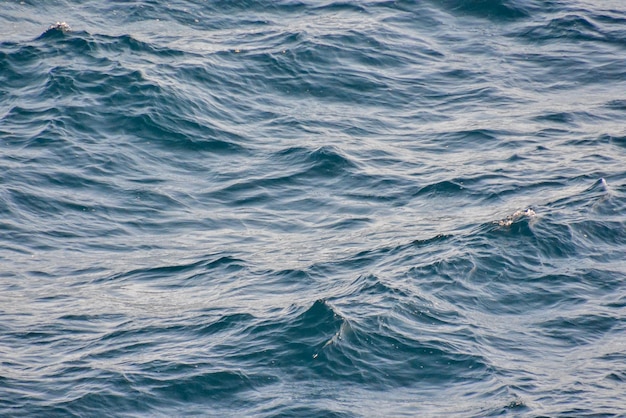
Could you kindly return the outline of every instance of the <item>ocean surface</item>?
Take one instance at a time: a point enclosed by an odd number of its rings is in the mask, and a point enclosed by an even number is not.
[[[170,417],[174,416],[257,417],[626,417],[626,2],[619,0],[427,0],[423,1],[201,0],[190,1],[0,0],[0,417]]]

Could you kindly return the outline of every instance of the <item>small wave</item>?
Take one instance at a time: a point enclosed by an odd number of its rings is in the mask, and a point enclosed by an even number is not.
[[[72,32],[72,29],[68,23],[64,22],[56,22],[48,27],[37,39],[40,40],[44,40],[49,38],[53,38],[57,36],[66,34]]]

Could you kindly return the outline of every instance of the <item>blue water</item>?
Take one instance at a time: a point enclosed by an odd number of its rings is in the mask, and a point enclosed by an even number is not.
[[[0,417],[164,416],[293,417],[507,416],[626,417],[626,3],[620,0],[259,1],[186,1],[0,0]]]

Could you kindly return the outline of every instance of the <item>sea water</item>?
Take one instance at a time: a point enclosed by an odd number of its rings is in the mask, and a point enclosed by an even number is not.
[[[233,1],[186,1],[4,0],[0,2],[0,415],[9,417],[170,416],[270,417],[521,416],[626,416],[626,4],[620,0]]]

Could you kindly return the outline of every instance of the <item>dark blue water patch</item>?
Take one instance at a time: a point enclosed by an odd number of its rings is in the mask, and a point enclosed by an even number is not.
[[[374,317],[370,319],[349,320],[345,318],[336,322],[338,326],[327,330],[329,336],[315,345],[311,366],[319,378],[345,381],[368,386],[382,388],[400,385],[412,385],[424,380],[435,381],[450,379],[445,372],[446,367],[454,368],[454,363],[463,362],[464,368],[479,373],[480,365],[464,355],[456,354],[456,350],[436,341],[422,341],[410,339],[400,333],[396,334],[383,318]],[[369,320],[377,322],[381,333],[364,331],[371,328],[366,325]],[[405,375],[400,372],[399,364],[408,362],[412,365]],[[366,364],[370,364],[367,368],[362,367]],[[312,314],[313,307],[308,313]]]
[[[357,164],[339,150],[339,149],[329,146],[325,146],[314,150],[303,148],[293,148],[282,150],[274,156],[283,160],[287,165],[296,164],[310,167],[303,173],[304,176],[318,179],[326,177],[341,177],[352,172],[357,171]]]
[[[248,325],[246,333],[253,337],[252,343],[239,353],[233,353],[229,356],[243,356],[248,361],[258,361],[265,359],[263,363],[270,361],[284,372],[295,377],[295,373],[306,376],[314,372],[313,356],[339,329],[343,321],[325,301],[319,300],[304,310],[300,309],[292,313],[281,321],[267,320]],[[217,348],[225,353],[229,353],[228,344]]]
[[[622,111],[626,110],[626,100],[623,100],[618,99],[614,100],[611,100],[606,103],[605,106],[606,107],[613,110]]]
[[[468,199],[478,199],[487,201],[491,201],[502,198],[508,194],[517,193],[523,188],[518,179],[513,177],[506,173],[499,173],[498,170],[494,170],[488,174],[473,175],[466,177],[448,179],[433,183],[427,183],[421,187],[414,185],[409,191],[411,197],[423,199],[433,198],[444,199],[442,198],[450,199],[452,205],[460,206]],[[525,187],[545,187],[548,185],[534,185]]]
[[[581,219],[580,213],[588,214],[609,215],[616,213],[624,204],[623,195],[612,190],[607,181],[603,178],[598,179],[594,172],[582,177],[583,184],[587,184],[591,183],[591,185],[577,193],[562,197],[549,203],[550,210],[557,210],[563,217],[561,223],[566,224],[572,222],[579,222]],[[602,218],[596,218],[595,215],[588,215],[599,221],[603,221]],[[603,220],[610,221],[614,221],[613,217]],[[595,178],[592,183],[587,177]],[[576,208],[576,210],[571,210],[568,208]]]
[[[198,325],[189,329],[189,331],[193,331],[197,336],[202,337],[209,336],[213,337],[219,335],[220,333],[235,332],[239,331],[255,321],[257,319],[252,315],[244,313],[232,314],[222,316],[216,320],[211,313],[208,317],[202,316],[198,318]]]
[[[582,84],[595,84],[602,83],[603,79],[608,79],[617,81],[619,77],[617,70],[616,63],[612,63],[613,59],[604,54],[600,54],[593,60],[587,56],[571,54],[560,56],[547,56],[543,54],[529,53],[520,58],[520,66],[527,66],[531,64],[532,68],[529,67],[526,75],[537,81],[544,80],[540,82],[544,84],[546,89],[554,91],[575,89]],[[544,65],[549,61],[551,65]],[[554,112],[557,114],[562,112]]]
[[[626,45],[625,38],[626,40],[626,34],[623,28],[624,20],[622,11],[614,10],[603,13],[598,13],[593,15],[592,20],[598,24],[602,29],[601,30],[605,42],[615,45],[622,48]]]
[[[607,379],[622,383],[625,382],[626,382],[626,374],[619,372],[613,372],[606,376]]]
[[[174,2],[164,5],[153,2],[144,1],[133,4],[128,4],[124,2],[112,2],[107,5],[107,9],[105,13],[120,16],[125,24],[131,24],[137,22],[145,22],[146,20],[172,22],[191,27],[216,30],[233,27],[237,23],[244,21],[246,25],[263,24],[263,20],[254,19],[255,16],[271,6],[256,2],[235,2],[227,4],[223,2],[209,3],[196,1],[187,3]],[[233,16],[225,15],[219,19],[211,18],[217,13],[225,12],[230,8],[231,13],[246,10],[253,15],[244,16]]]
[[[612,252],[611,249],[625,244],[626,237],[624,233],[626,230],[626,225],[622,222],[598,221],[587,221],[584,222],[572,224],[572,229],[576,235],[576,239],[580,239],[585,247],[596,250],[595,258],[599,260],[610,257]]]
[[[311,9],[320,13],[324,13],[328,12],[333,13],[342,13],[351,14],[358,13],[365,14],[370,13],[370,9],[362,5],[344,1],[335,1],[327,4],[317,5],[312,5],[317,7]]]
[[[59,116],[59,112],[55,109],[47,107],[25,108],[18,105],[11,107],[4,117],[7,121],[3,128],[3,144],[6,146],[21,148],[27,146],[40,147],[44,147],[51,142],[51,139],[46,135],[49,131],[52,120]]]
[[[368,295],[379,300],[388,300],[395,301],[399,298],[412,296],[411,295],[399,287],[395,287],[388,283],[382,282],[378,277],[371,274],[366,275],[361,275],[348,284],[343,284],[341,289],[342,293],[335,296],[338,300],[348,296],[361,295]]]
[[[598,314],[593,314],[577,317],[559,317],[537,324],[538,328],[545,334],[551,338],[557,339],[570,346],[579,346],[591,343],[599,339],[601,339],[620,323],[619,319],[614,317]]]
[[[374,333],[362,333],[357,329],[344,327],[341,336],[320,351],[316,359],[320,364],[320,371],[333,379],[376,388],[387,388],[425,384],[441,384],[446,381],[453,381],[460,372],[464,380],[477,378],[485,368],[480,359],[460,353],[456,349],[438,341],[421,341],[407,338],[399,334],[396,334],[383,323],[379,325],[386,335],[383,337]]]
[[[182,406],[189,403],[196,403],[203,404],[209,407],[215,402],[222,401],[226,398],[232,398],[236,394],[243,396],[246,391],[258,390],[262,386],[270,384],[276,380],[274,376],[256,375],[249,376],[239,371],[225,371],[204,372],[193,370],[194,366],[183,368],[178,364],[173,371],[168,367],[159,367],[157,372],[166,378],[141,379],[140,385],[152,388],[151,392],[158,397],[167,399]]]
[[[105,278],[103,280],[123,283],[126,282],[152,282],[156,288],[163,289],[167,289],[171,287],[190,286],[194,286],[205,282],[209,283],[217,276],[219,280],[224,280],[224,277],[234,277],[247,269],[247,263],[242,260],[236,258],[228,255],[224,256],[215,255],[201,260],[173,265],[158,266],[128,271]]]
[[[374,32],[353,30],[341,35],[330,34],[316,39],[317,47],[310,45],[324,55],[324,50],[318,47],[323,47],[333,46],[334,52],[328,55],[336,57],[339,63],[352,64],[357,68],[378,69],[379,75],[378,80],[387,79],[385,70],[389,70],[392,74],[407,67],[407,60],[414,61],[422,59],[426,62],[442,55],[426,47],[419,48],[413,55],[404,54],[400,51],[394,51],[394,42],[400,42],[404,40],[392,31],[380,31]],[[371,89],[366,85],[362,85],[361,92],[366,93]],[[389,83],[383,87],[390,87]]]
[[[303,41],[294,48],[275,56],[265,54],[257,55],[246,55],[245,58],[251,59],[266,67],[262,74],[272,75],[263,79],[255,78],[257,83],[263,83],[263,87],[268,88],[275,94],[283,95],[291,100],[295,98],[324,100],[324,102],[339,103],[348,100],[353,103],[365,106],[374,106],[381,103],[387,93],[389,86],[383,77],[374,77],[366,72],[355,70],[349,71],[350,66],[342,65],[342,61],[353,59],[358,50],[353,53],[347,53],[341,41],[327,40]],[[339,74],[328,72],[327,68],[347,68]],[[383,57],[378,63],[389,61]],[[366,65],[373,65],[370,59]],[[246,76],[254,77],[257,73]],[[361,62],[366,59],[360,58]]]
[[[242,140],[238,135],[222,131],[213,127],[188,120],[184,117],[177,119],[175,124],[173,120],[164,119],[160,115],[162,109],[156,109],[154,114],[144,114],[131,118],[123,118],[119,126],[124,134],[133,136],[138,141],[145,141],[161,147],[169,153],[185,152],[194,153],[198,152],[228,154],[236,154],[246,150],[236,142]]]
[[[236,180],[221,190],[212,192],[205,195],[205,199],[216,199],[226,204],[233,204],[245,206],[258,205],[281,205],[281,200],[275,198],[279,192],[284,198],[295,198],[299,205],[306,203],[307,199],[302,196],[301,188],[313,185],[317,187],[328,184],[338,184],[343,179],[350,178],[351,173],[355,171],[357,166],[349,157],[330,147],[322,147],[314,150],[303,148],[288,148],[267,157],[266,167],[276,167],[276,172],[270,172],[259,178],[250,178],[244,181]],[[324,205],[328,204],[320,200],[317,204]],[[318,198],[309,201],[318,201]]]
[[[51,416],[81,416],[99,414],[103,408],[112,413],[121,414],[127,414],[127,411],[134,411],[133,415],[147,413],[151,410],[150,405],[156,397],[151,397],[149,392],[139,390],[134,386],[128,376],[114,371],[103,372],[99,377],[90,376],[90,371],[79,367],[77,371],[67,372],[68,376],[76,376],[78,390],[74,389],[71,396],[65,396],[62,392],[54,395],[59,399],[55,406],[51,409],[45,402],[29,406],[35,411],[40,411]],[[59,386],[65,389],[70,389],[63,378]],[[103,384],[105,388],[97,387],[96,382]]]
[[[418,192],[414,189],[421,189],[413,183],[409,178],[399,176],[390,178],[355,174],[350,176],[350,181],[342,195],[345,197],[355,201],[370,202],[388,202],[401,205],[409,201]]]
[[[616,135],[618,136],[608,136],[610,142],[622,148],[626,148],[626,136],[622,136]]]
[[[0,55],[0,65],[2,69],[0,76],[2,80],[2,84],[1,91],[5,94],[12,92],[16,94],[28,91],[33,90],[33,85],[46,78],[46,74],[40,70],[46,65],[40,60],[41,56],[41,50],[33,46],[16,44],[7,42],[0,44],[2,48]]]
[[[510,135],[507,131],[501,130],[472,129],[474,130],[456,130],[438,135],[438,139],[447,146],[463,146],[464,144],[471,143],[478,147],[486,150],[494,146],[500,145],[503,137]]]
[[[536,233],[528,232],[528,234],[537,237],[528,244],[533,244],[540,251],[541,257],[553,259],[563,259],[575,256],[578,249],[575,243],[571,228],[567,225],[556,222],[551,222],[550,216],[546,215],[542,222],[535,227]],[[519,233],[524,233],[524,228],[519,228]],[[524,227],[524,224],[519,225]]]
[[[417,239],[406,242],[395,243],[391,245],[383,245],[364,251],[355,252],[345,257],[337,258],[331,262],[317,263],[310,267],[310,272],[316,274],[326,277],[334,274],[338,271],[358,271],[369,268],[373,268],[380,260],[385,259],[390,256],[394,258],[415,257],[428,255],[441,251],[441,247],[450,241],[453,237],[449,235],[440,234],[430,238],[422,239]],[[358,277],[354,284],[368,283],[370,276],[367,275]],[[352,286],[347,286],[344,291],[352,288]]]
[[[51,56],[69,56],[86,59],[99,59],[105,62],[109,59],[106,55],[114,53],[140,54],[144,62],[148,61],[146,57],[154,56],[163,59],[180,57],[184,55],[183,51],[169,47],[161,47],[155,44],[141,41],[128,34],[113,36],[82,31],[63,31],[52,28],[34,41],[44,41],[34,43]],[[52,39],[47,39],[49,32]]]
[[[108,208],[103,207],[101,203],[87,200],[76,200],[68,195],[51,198],[49,192],[43,195],[38,191],[24,187],[22,191],[16,190],[12,191],[10,198],[17,212],[23,219],[27,219],[34,224],[44,225],[40,218],[46,212],[48,219],[64,219],[63,224],[58,224],[56,228],[43,227],[41,231],[50,237],[54,236],[67,238],[72,237],[86,237],[92,234],[88,228],[76,228],[84,218],[92,218],[96,226],[102,218],[101,212],[112,214],[123,212],[129,213],[128,209],[120,209],[114,206]],[[119,225],[103,225],[110,235],[115,235],[115,231],[120,231]],[[156,213],[155,209],[151,210],[142,206],[143,215],[150,212]]]
[[[471,103],[478,105],[485,100],[503,105],[511,104],[511,97],[504,95],[500,89],[492,85],[482,85],[478,84],[468,88],[460,90],[456,90],[451,93],[447,93],[442,94],[437,97],[429,97],[430,102],[438,102],[437,108],[442,112],[449,113],[454,113],[462,111],[467,108],[467,105]]]
[[[331,418],[346,418],[354,416],[352,412],[343,412],[333,411],[322,407],[302,406],[291,406],[285,407],[272,408],[266,411],[264,410],[269,416],[276,418],[300,417],[313,416],[323,416]]]
[[[124,115],[129,116],[139,113],[137,109],[145,108],[154,105],[153,101],[164,93],[161,88],[145,78],[144,74],[139,71],[121,67],[116,64],[111,64],[109,71],[105,74],[100,71],[94,72],[87,70],[80,73],[72,83],[80,83],[80,95],[77,91],[77,100],[82,97],[88,97],[91,92],[97,101],[85,100],[94,113],[104,111],[104,116],[108,113],[119,112]],[[54,83],[58,80],[53,79],[52,83],[49,87],[54,97],[54,90],[63,91],[63,86],[58,86]],[[73,69],[69,68],[58,72],[74,73]],[[116,121],[105,121],[111,123]],[[99,109],[100,105],[104,109]]]
[[[279,14],[286,13],[293,13],[306,10],[309,10],[306,3],[301,1],[282,1],[269,3],[264,1],[254,0],[248,0],[228,1],[220,0],[207,5],[204,3],[198,3],[203,7],[211,7],[208,11],[212,11],[221,15],[229,16],[234,13],[243,12],[247,14],[251,12],[259,13],[266,12],[271,12]]]
[[[522,36],[533,42],[547,42],[559,39],[562,41],[596,41],[602,39],[598,34],[598,28],[586,16],[578,14],[569,14],[553,18],[543,24],[539,24],[526,29]]]
[[[455,196],[456,199],[461,192],[462,194],[463,187],[461,181],[457,180],[456,181],[452,180],[453,181],[442,181],[435,184],[430,184],[423,187],[415,194],[416,197],[422,195],[433,197],[438,196],[436,197],[445,196]]]
[[[486,19],[498,22],[505,22],[518,19],[526,18],[530,16],[530,7],[533,2],[523,2],[511,0],[472,0],[468,1],[446,0],[435,4],[451,12],[460,16],[469,16]]]
[[[537,121],[542,121],[555,122],[560,124],[564,124],[569,126],[573,126],[572,125],[574,121],[574,116],[572,113],[562,112],[556,113],[549,113],[540,115],[534,118]]]

